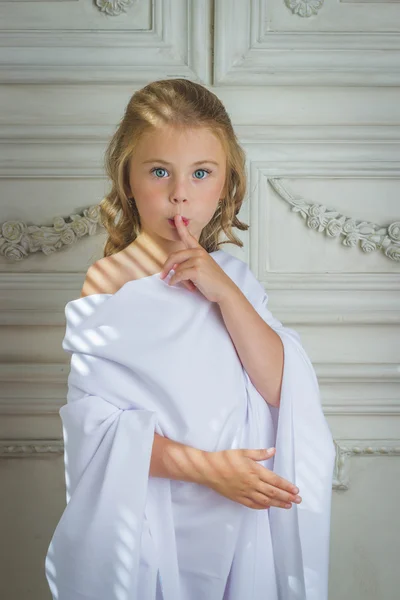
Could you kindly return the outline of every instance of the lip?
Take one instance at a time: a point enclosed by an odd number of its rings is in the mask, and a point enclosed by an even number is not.
[[[175,223],[174,218],[168,218],[168,222],[174,227],[176,227]],[[188,219],[184,217],[182,217],[182,222],[183,220],[184,225],[188,226],[190,219]]]

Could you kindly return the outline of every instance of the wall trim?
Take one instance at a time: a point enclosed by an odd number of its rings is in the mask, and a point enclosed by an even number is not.
[[[63,29],[0,31],[0,84],[91,84],[112,84],[143,85],[153,80],[169,77],[184,77],[207,84],[211,78],[211,38],[210,34],[211,2],[199,2],[195,0],[153,0],[150,4],[152,9],[150,30],[103,29],[87,30]]]
[[[398,294],[400,290],[400,276],[396,273],[369,273],[331,273],[323,274],[303,273],[267,273],[267,281],[259,280],[269,295],[269,305],[272,312],[288,326],[309,325],[345,326],[350,325],[395,325],[400,323],[400,309],[398,301]],[[41,273],[12,273],[2,272],[0,276],[0,326],[46,326],[65,327],[65,305],[71,300],[78,298],[86,273],[55,272]]]
[[[359,364],[343,363],[324,363],[312,362],[322,391],[325,386],[329,387],[333,385],[344,384],[351,386],[348,399],[342,398],[332,401],[332,393],[329,394],[329,400],[323,402],[323,409],[326,414],[335,415],[351,414],[364,415],[400,415],[400,397],[388,398],[385,389],[386,385],[390,389],[400,383],[400,371],[398,365],[394,363],[363,363]],[[0,415],[31,415],[56,414],[66,401],[68,375],[70,370],[70,363],[0,363]],[[61,387],[56,397],[10,397],[8,391],[1,396],[1,389],[4,384],[24,385],[29,384],[40,390],[44,386],[51,386],[55,385]],[[381,385],[382,400],[373,400],[369,399],[362,401],[357,398],[363,391],[354,390],[354,386],[364,386],[372,383]],[[36,390],[35,396],[39,395]]]
[[[64,445],[63,441],[59,439],[41,440],[21,440],[17,439],[11,440],[0,439],[0,458],[28,458],[49,457],[55,455],[63,455],[64,451]]]
[[[400,73],[398,66],[400,59],[399,33],[362,30],[362,14],[356,31],[334,32],[318,31],[318,20],[314,24],[313,31],[273,31],[265,0],[232,0],[228,2],[219,2],[215,4],[215,51],[213,84],[217,86],[263,86],[267,85],[314,86],[330,85],[335,86],[400,86]],[[241,25],[239,31],[236,25],[239,21]]]
[[[386,439],[363,440],[345,439],[334,440],[336,452],[332,489],[338,491],[347,491],[350,487],[350,459],[354,457],[372,456],[387,457],[400,457],[400,440]],[[57,456],[62,456],[64,453],[64,443],[62,439],[37,440],[2,439],[0,442],[0,458],[33,458]]]
[[[325,124],[317,125],[309,124],[305,125],[289,124],[257,124],[257,125],[234,123],[235,132],[241,143],[246,144],[268,144],[272,142],[279,143],[287,141],[291,144],[318,141],[328,144],[332,142],[354,143],[358,142],[372,144],[379,142],[400,142],[400,125],[393,123],[393,125],[377,124],[371,125],[362,123],[343,125],[339,124],[329,125]],[[82,123],[55,124],[13,123],[0,123],[0,143],[32,143],[39,144],[73,142],[79,143],[92,142],[106,143],[115,131],[115,123],[106,123],[90,124]],[[394,113],[391,118],[395,120],[398,113]]]
[[[354,457],[373,456],[391,456],[400,457],[400,440],[386,439],[376,440],[335,439],[336,454],[334,476],[333,485],[333,489],[343,491],[347,491],[350,486],[350,458]]]

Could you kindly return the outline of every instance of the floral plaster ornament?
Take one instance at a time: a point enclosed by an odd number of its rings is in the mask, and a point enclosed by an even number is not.
[[[370,253],[376,250],[382,250],[389,259],[400,262],[400,221],[394,222],[387,227],[364,221],[359,221],[342,215],[333,208],[329,208],[321,204],[315,204],[309,203],[302,199],[296,198],[286,189],[278,178],[272,178],[267,181],[282,199],[292,206],[292,211],[297,212],[304,218],[308,227],[319,232],[324,232],[330,237],[344,236],[342,244],[349,247],[354,247],[359,244],[363,252]]]
[[[70,246],[86,235],[94,235],[100,222],[100,205],[93,205],[84,210],[81,214],[74,214],[66,219],[57,215],[53,220],[53,226],[44,226],[28,225],[19,221],[8,221],[2,224],[0,230],[0,254],[13,261],[20,261],[39,250],[48,255],[66,246]]]
[[[128,8],[134,3],[134,0],[96,0],[96,4],[100,11],[105,13],[109,16],[117,16],[122,13],[126,13]]]
[[[323,0],[285,0],[286,5],[292,12],[292,13],[304,18],[307,18],[318,13],[324,2]]]

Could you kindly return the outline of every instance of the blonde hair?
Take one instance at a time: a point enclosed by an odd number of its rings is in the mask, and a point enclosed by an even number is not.
[[[104,249],[104,256],[109,256],[122,250],[134,241],[140,233],[140,218],[134,198],[129,198],[129,163],[141,135],[147,131],[165,125],[173,125],[180,129],[198,127],[206,127],[219,139],[223,146],[227,158],[225,187],[226,195],[219,204],[212,218],[202,231],[198,243],[210,253],[218,249],[220,244],[229,243],[242,247],[244,243],[231,231],[234,227],[245,232],[250,227],[238,219],[237,215],[244,199],[246,188],[245,154],[238,141],[225,108],[217,96],[199,84],[186,79],[167,79],[153,82],[134,93],[127,106],[124,115],[105,152],[105,170],[111,181],[111,190],[100,203],[100,219],[108,234]],[[219,236],[223,230],[228,240],[219,242]]]

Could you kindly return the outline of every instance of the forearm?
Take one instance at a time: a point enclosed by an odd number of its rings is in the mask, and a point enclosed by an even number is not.
[[[207,480],[208,464],[207,457],[208,453],[190,446],[179,443],[159,435],[155,432],[150,465],[150,476],[184,481],[198,483],[206,485]]]
[[[267,402],[274,406],[279,406],[284,360],[283,344],[279,336],[260,316],[246,297],[237,286],[233,286],[219,303],[220,310],[227,329],[234,344],[239,357],[254,386]]]

